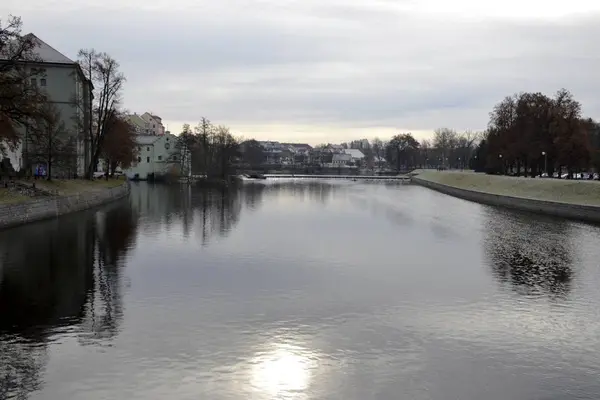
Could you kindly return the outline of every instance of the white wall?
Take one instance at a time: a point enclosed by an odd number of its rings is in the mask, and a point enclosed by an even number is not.
[[[179,165],[181,159],[176,144],[177,136],[170,134],[166,134],[162,136],[156,136],[154,141],[148,145],[148,136],[144,137],[140,136],[138,140],[138,156],[139,162],[134,163],[130,168],[124,171],[128,178],[133,179],[137,173],[141,180],[147,179],[149,174],[166,174],[173,165]],[[177,156],[177,160],[173,160],[173,156]]]
[[[22,162],[22,145],[20,142],[16,149],[11,151],[7,143],[3,145],[6,151],[6,155],[0,154],[0,161],[4,158],[9,158],[10,161],[15,171],[20,171]]]

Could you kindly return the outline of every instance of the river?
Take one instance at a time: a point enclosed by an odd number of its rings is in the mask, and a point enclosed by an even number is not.
[[[600,227],[494,208],[457,199],[414,185],[328,181],[264,181],[229,192],[133,183],[130,198],[106,207],[0,232],[0,398],[37,399],[400,399],[423,400],[600,399]]]

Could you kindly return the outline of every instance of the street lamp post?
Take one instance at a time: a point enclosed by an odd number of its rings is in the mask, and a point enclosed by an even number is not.
[[[503,155],[501,154],[499,154],[499,156],[501,167],[501,174],[504,174],[502,159]]]
[[[542,155],[544,156],[544,174],[545,172],[546,176],[548,176],[547,163],[547,153],[544,151],[542,151]]]

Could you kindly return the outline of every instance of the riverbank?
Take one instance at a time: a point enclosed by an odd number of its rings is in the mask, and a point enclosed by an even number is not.
[[[0,230],[32,222],[53,218],[70,213],[79,211],[105,204],[129,195],[129,183],[123,180],[112,179],[107,181],[95,180],[97,181],[75,180],[35,181],[35,187],[39,190],[45,192],[45,196],[35,197],[28,197],[3,188],[0,194]],[[33,182],[26,182],[22,185],[31,185]]]
[[[470,172],[435,171],[421,170],[416,172],[412,182],[460,198],[485,204],[539,213],[592,222],[600,222],[600,183],[592,181],[583,181],[548,179],[522,178],[482,174]]]

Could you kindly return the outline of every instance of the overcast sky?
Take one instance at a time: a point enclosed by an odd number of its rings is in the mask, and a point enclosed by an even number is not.
[[[1,0],[0,18],[11,14],[23,17],[25,32],[32,32],[69,57],[75,58],[79,48],[92,47],[114,55],[128,79],[124,93],[124,107],[135,112],[151,111],[161,116],[175,134],[185,122],[195,125],[202,116],[231,128],[236,135],[284,141],[338,142],[361,138],[386,137],[398,132],[413,132],[419,139],[430,134],[433,129],[444,126],[458,129],[484,130],[491,107],[505,96],[518,91],[541,91],[551,95],[562,86],[572,91],[587,115],[600,119],[600,1],[503,0],[201,0]]]

